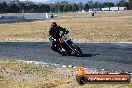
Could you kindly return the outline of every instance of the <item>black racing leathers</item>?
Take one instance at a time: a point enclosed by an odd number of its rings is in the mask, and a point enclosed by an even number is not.
[[[53,38],[52,43],[51,49],[57,52],[58,52],[58,50],[56,46],[56,42],[60,37],[61,39],[61,36],[65,35],[63,34],[68,34],[70,32],[64,28],[63,28],[59,26],[55,27],[50,28],[49,32],[49,36]],[[62,30],[62,34],[60,36],[60,33]],[[53,40],[56,39],[56,41]]]
[[[69,31],[64,28],[63,28],[59,26],[55,27],[54,29],[54,27],[50,28],[49,32],[49,36],[53,37],[54,39],[58,39],[64,34],[68,34]],[[62,30],[63,34],[61,36],[60,33]]]

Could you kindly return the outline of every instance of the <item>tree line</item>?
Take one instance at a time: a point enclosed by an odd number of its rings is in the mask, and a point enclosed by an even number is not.
[[[82,2],[76,3],[71,3],[64,1],[53,3],[43,4],[41,3],[37,4],[29,1],[23,2],[15,2],[5,3],[7,2],[0,3],[0,13],[19,13],[23,12],[28,13],[47,13],[51,12],[55,13],[62,12],[73,12],[85,10],[83,11],[89,11],[89,9],[96,8],[112,7],[115,6],[123,7],[127,7],[128,10],[132,9],[132,0],[127,0],[129,1],[123,0],[119,1],[118,3],[106,2],[100,3],[102,2],[97,2],[89,1],[86,3],[80,3]]]

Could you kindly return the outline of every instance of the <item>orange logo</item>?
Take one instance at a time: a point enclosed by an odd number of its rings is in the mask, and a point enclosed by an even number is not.
[[[110,82],[117,83],[123,83],[121,82],[126,83],[132,82],[131,81],[131,76],[128,74],[86,74],[86,71],[84,69],[80,67],[77,71],[76,79],[77,83],[81,85],[87,82],[90,83],[106,83]]]

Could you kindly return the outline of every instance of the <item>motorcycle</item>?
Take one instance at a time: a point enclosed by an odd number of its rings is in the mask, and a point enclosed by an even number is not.
[[[75,45],[71,39],[66,37],[66,35],[63,35],[60,39],[56,40],[53,40],[57,42],[56,46],[58,50],[58,53],[64,56],[70,55],[73,54],[78,57],[81,57],[82,55],[82,51],[76,44]]]

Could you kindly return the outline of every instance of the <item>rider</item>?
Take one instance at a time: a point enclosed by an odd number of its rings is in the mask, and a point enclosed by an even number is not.
[[[63,28],[58,25],[57,24],[56,22],[52,22],[51,25],[51,27],[49,31],[50,41],[52,41],[52,44],[51,49],[54,51],[58,52],[58,50],[56,46],[56,41],[60,38],[65,34],[68,34],[70,32],[64,28]],[[60,32],[62,32],[61,36],[60,33]],[[52,40],[52,38],[53,38],[53,39]]]

